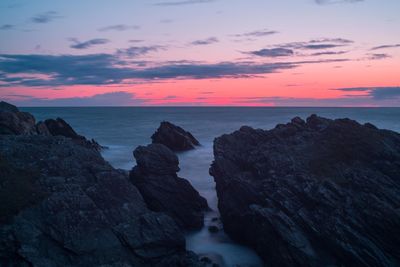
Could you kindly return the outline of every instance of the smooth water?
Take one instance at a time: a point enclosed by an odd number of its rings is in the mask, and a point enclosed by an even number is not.
[[[299,116],[304,119],[313,113],[330,118],[341,118],[348,117],[362,123],[370,122],[379,127],[400,132],[400,108],[287,108],[203,107],[97,107],[93,108],[22,108],[22,110],[30,112],[39,120],[60,117],[64,119],[79,133],[89,138],[93,138],[101,144],[110,147],[102,154],[114,167],[130,170],[135,164],[132,152],[138,145],[145,145],[151,142],[150,137],[158,127],[160,122],[164,120],[174,123],[191,132],[200,142],[202,146],[195,150],[179,154],[181,172],[178,175],[189,180],[192,184],[208,201],[209,205],[214,211],[206,215],[205,226],[201,231],[187,234],[187,249],[202,255],[207,255],[218,261],[225,266],[261,266],[261,260],[252,250],[233,242],[222,232],[211,234],[207,228],[210,224],[214,224],[211,219],[218,216],[217,207],[217,200],[214,181],[208,174],[208,170],[213,158],[212,146],[214,138],[238,129],[244,125],[265,129],[273,128],[277,123],[285,123],[295,116]]]

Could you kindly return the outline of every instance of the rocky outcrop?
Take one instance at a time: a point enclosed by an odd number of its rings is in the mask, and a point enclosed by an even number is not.
[[[3,101],[0,104],[0,134],[13,135],[27,135],[64,136],[70,138],[75,142],[79,144],[99,151],[104,148],[98,144],[95,140],[88,140],[83,136],[76,133],[70,125],[61,118],[53,119],[48,119],[43,122],[41,121],[36,124],[34,116],[26,112],[20,112],[17,107]]]
[[[32,134],[36,133],[35,122],[35,118],[31,114],[24,112],[20,112],[17,107],[3,101],[0,104],[0,134],[11,134],[15,135],[28,134]]]
[[[371,124],[362,125],[350,119],[331,120],[312,115],[306,122],[299,118],[294,119],[286,125],[282,124],[271,130],[267,131],[243,127],[234,133],[217,138],[214,143],[214,153],[215,159],[210,170],[216,182],[219,205],[224,229],[232,238],[253,247],[265,261],[267,266],[400,266],[400,134],[391,131],[378,129]]]
[[[61,136],[23,135],[0,135],[0,266],[150,266],[203,266],[195,254],[185,251],[185,239],[178,225],[167,214],[150,211],[136,187],[130,182],[127,174],[111,167],[97,151],[75,143],[72,139]]]
[[[45,134],[46,134],[46,129],[49,134],[53,136],[64,136],[70,138],[76,142],[84,146],[90,147],[100,151],[103,147],[98,144],[94,139],[90,140],[87,140],[84,136],[77,134],[71,126],[61,118],[56,118],[58,119],[49,119],[45,120],[43,124],[38,124],[37,129]],[[43,128],[43,130],[40,129]]]
[[[163,121],[160,126],[155,133],[151,137],[153,143],[163,144],[169,148],[174,151],[183,151],[190,150],[195,148],[195,146],[199,146],[200,144],[196,139],[191,133],[186,131],[180,127],[173,124],[169,122]]]
[[[204,213],[208,208],[207,202],[191,185],[188,181],[177,176],[176,172],[179,171],[179,165],[178,157],[168,148],[161,144],[152,144],[145,147],[141,146],[135,149],[134,154],[137,164],[132,170],[130,174],[130,178],[132,182],[139,190],[149,208],[154,211],[165,212],[173,218],[183,229],[200,229],[203,225]]]

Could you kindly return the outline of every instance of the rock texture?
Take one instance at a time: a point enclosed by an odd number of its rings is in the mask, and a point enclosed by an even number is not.
[[[0,135],[0,210],[1,214],[0,229],[0,266],[116,266],[202,266],[196,255],[185,250],[185,240],[180,228],[167,214],[150,211],[136,187],[130,182],[127,174],[111,167],[97,151],[77,144],[72,139],[61,136],[19,135]]]
[[[207,202],[191,185],[188,181],[177,176],[176,172],[179,171],[179,165],[178,157],[168,148],[161,144],[151,144],[147,146],[140,146],[134,150],[134,154],[137,164],[132,170],[130,174],[130,178],[133,183],[139,190],[149,208],[154,211],[165,212],[173,218],[183,229],[200,229],[203,225],[204,213],[208,208]]]
[[[75,142],[79,144],[99,151],[104,148],[98,144],[95,140],[88,140],[83,136],[77,134],[70,125],[61,118],[44,120],[46,121],[36,123],[34,116],[26,112],[20,112],[17,107],[3,101],[0,104],[0,134],[17,135],[27,135],[64,136],[70,138]]]
[[[225,231],[236,240],[252,246],[263,258],[267,266],[400,266],[400,134],[391,131],[378,129],[371,124],[362,125],[350,119],[331,120],[312,115],[305,121],[297,117],[285,125],[279,125],[274,129],[267,131],[243,127],[234,133],[217,138],[214,143],[214,151],[215,159],[210,170],[216,181],[219,206]]]
[[[200,144],[196,139],[191,133],[186,131],[180,127],[173,124],[169,122],[163,121],[165,122],[161,122],[160,126],[155,133],[151,137],[153,143],[163,144],[169,148],[174,151],[183,151],[190,150],[195,148],[195,146],[199,146]]]

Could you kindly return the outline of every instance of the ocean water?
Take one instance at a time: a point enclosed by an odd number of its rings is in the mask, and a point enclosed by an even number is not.
[[[342,118],[347,117],[363,123],[370,122],[380,128],[389,129],[400,132],[400,108],[271,108],[221,107],[120,107],[38,108],[22,108],[22,110],[30,112],[39,120],[60,117],[64,119],[79,133],[89,138],[93,138],[109,148],[103,152],[104,158],[110,162],[114,167],[128,170],[132,168],[135,164],[132,152],[137,146],[151,143],[150,137],[158,127],[161,121],[166,120],[178,125],[191,132],[202,144],[198,149],[178,154],[180,161],[180,169],[179,176],[188,179],[192,184],[207,200],[213,211],[207,214],[205,220],[205,226],[201,231],[186,233],[187,248],[199,254],[208,256],[216,260],[223,266],[261,266],[261,259],[250,249],[235,243],[227,237],[223,230],[215,234],[209,233],[207,227],[214,223],[211,218],[218,217],[217,200],[214,181],[207,172],[213,159],[212,147],[214,138],[226,133],[233,132],[245,124],[255,128],[270,129],[279,123],[285,123],[295,116],[299,116],[304,119],[313,113],[330,118]]]

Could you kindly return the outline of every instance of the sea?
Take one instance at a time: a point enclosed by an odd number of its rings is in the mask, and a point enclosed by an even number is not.
[[[313,114],[329,118],[351,118],[362,123],[369,122],[380,128],[393,130],[400,133],[400,108],[303,108],[281,107],[28,107],[20,109],[31,113],[39,120],[61,117],[65,120],[80,134],[97,141],[108,148],[102,152],[103,157],[116,168],[129,170],[136,164],[132,152],[137,146],[151,143],[151,136],[158,127],[161,121],[169,121],[191,132],[200,142],[201,146],[194,150],[177,154],[180,161],[180,169],[179,176],[187,179],[207,200],[212,211],[205,215],[205,226],[201,231],[186,233],[187,249],[202,255],[206,255],[226,267],[236,266],[251,267],[262,266],[262,261],[252,249],[234,242],[222,231],[213,234],[208,231],[208,226],[214,223],[212,219],[218,216],[217,199],[214,180],[209,174],[209,167],[213,160],[213,140],[220,135],[238,130],[243,125],[264,129],[270,129],[281,123],[289,122],[293,117],[298,116],[304,119]]]

